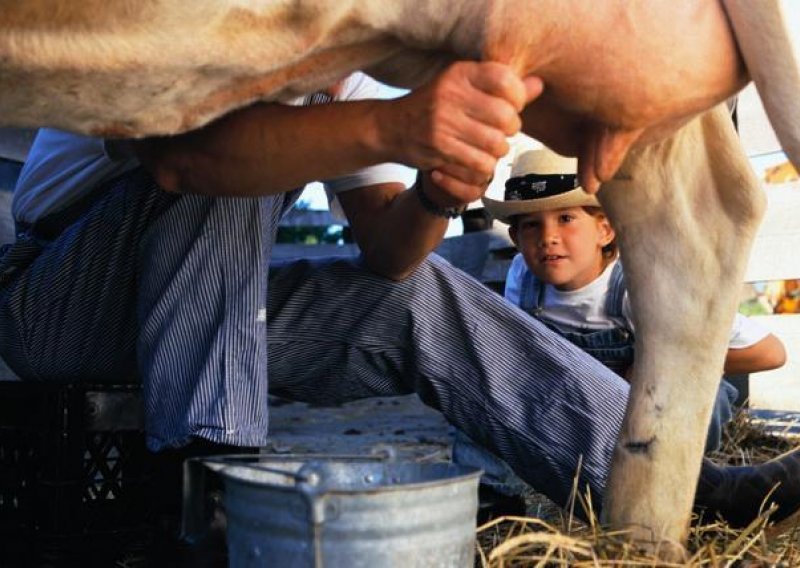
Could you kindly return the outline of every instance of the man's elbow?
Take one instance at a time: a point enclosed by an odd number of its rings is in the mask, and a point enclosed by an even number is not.
[[[411,276],[416,269],[419,263],[411,265],[404,263],[393,262],[392,259],[388,259],[384,257],[378,258],[364,253],[362,256],[365,266],[372,272],[380,276],[395,282],[402,282]]]
[[[385,277],[395,282],[401,282],[407,279],[411,276],[415,269],[410,269],[408,270],[398,271],[394,271],[384,274],[384,278]]]
[[[408,269],[399,269],[387,267],[381,268],[375,268],[369,267],[372,271],[381,276],[394,282],[401,282],[409,278],[413,273],[416,267]]]

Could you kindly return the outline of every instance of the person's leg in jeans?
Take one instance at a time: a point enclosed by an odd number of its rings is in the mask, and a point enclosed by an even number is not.
[[[714,451],[719,449],[722,443],[722,433],[725,425],[732,420],[735,410],[735,403],[738,397],[738,390],[729,382],[722,378],[720,385],[712,412],[710,423],[705,446],[705,451],[708,452]]]
[[[424,402],[441,411],[450,422],[503,459],[526,481],[562,505],[569,500],[573,477],[580,466],[581,485],[588,483],[595,501],[599,504],[628,394],[628,386],[621,378],[474,280],[434,255],[402,283],[375,276],[353,261],[297,262],[273,268],[270,274],[268,340],[271,389],[282,396],[329,404],[367,396],[417,392]]]

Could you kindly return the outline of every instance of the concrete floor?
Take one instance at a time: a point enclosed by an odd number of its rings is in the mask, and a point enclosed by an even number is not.
[[[394,448],[399,458],[429,461],[448,460],[452,441],[448,424],[439,412],[425,406],[415,394],[407,396],[370,398],[333,407],[316,407],[301,403],[291,402],[280,399],[272,399],[270,419],[270,444],[265,448],[268,452],[309,454],[313,453],[351,455],[355,454],[362,455],[377,451],[386,446]]]

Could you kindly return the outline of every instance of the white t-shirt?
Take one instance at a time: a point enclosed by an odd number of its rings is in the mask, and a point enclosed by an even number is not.
[[[46,215],[62,209],[75,202],[88,193],[99,184],[112,179],[139,165],[137,160],[121,145],[102,139],[49,129],[41,129],[38,133],[17,183],[12,204],[12,213],[15,220],[30,224]],[[402,165],[388,163],[365,168],[351,174],[323,181],[330,200],[339,192],[380,183],[403,182],[408,186],[412,184],[415,177],[414,170]],[[393,95],[386,87],[362,73],[354,73],[345,80],[336,100],[350,100],[388,98]],[[304,98],[298,98],[290,104],[303,104]]]
[[[619,327],[635,331],[631,316],[631,306],[627,292],[624,293],[622,304],[622,318],[613,319],[606,314],[606,304],[612,270],[617,260],[608,265],[599,277],[579,290],[561,291],[550,285],[545,285],[544,299],[539,316],[562,331],[573,332],[595,331]],[[751,319],[737,313],[735,317],[729,340],[729,348],[736,349],[747,348],[759,342],[769,334],[769,330]],[[521,254],[516,254],[507,273],[505,292],[506,299],[519,307],[523,296],[522,289],[524,276],[529,270]]]

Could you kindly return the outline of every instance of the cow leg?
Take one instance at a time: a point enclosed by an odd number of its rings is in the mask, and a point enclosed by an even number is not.
[[[723,0],[723,4],[735,34],[736,40],[749,72],[755,83],[768,116],[785,152],[795,166],[800,167],[800,100],[797,95],[800,84],[800,45],[795,32],[800,24],[800,13],[791,9],[788,0],[773,0],[754,2],[743,0]]]
[[[631,297],[637,337],[630,398],[608,481],[604,514],[611,526],[630,528],[634,539],[658,549],[663,557],[680,554],[686,537],[711,410],[722,372],[725,351],[750,248],[764,208],[764,197],[741,150],[727,110],[722,105],[690,123],[669,140],[631,153],[614,180],[602,186],[599,196],[616,229]]]

